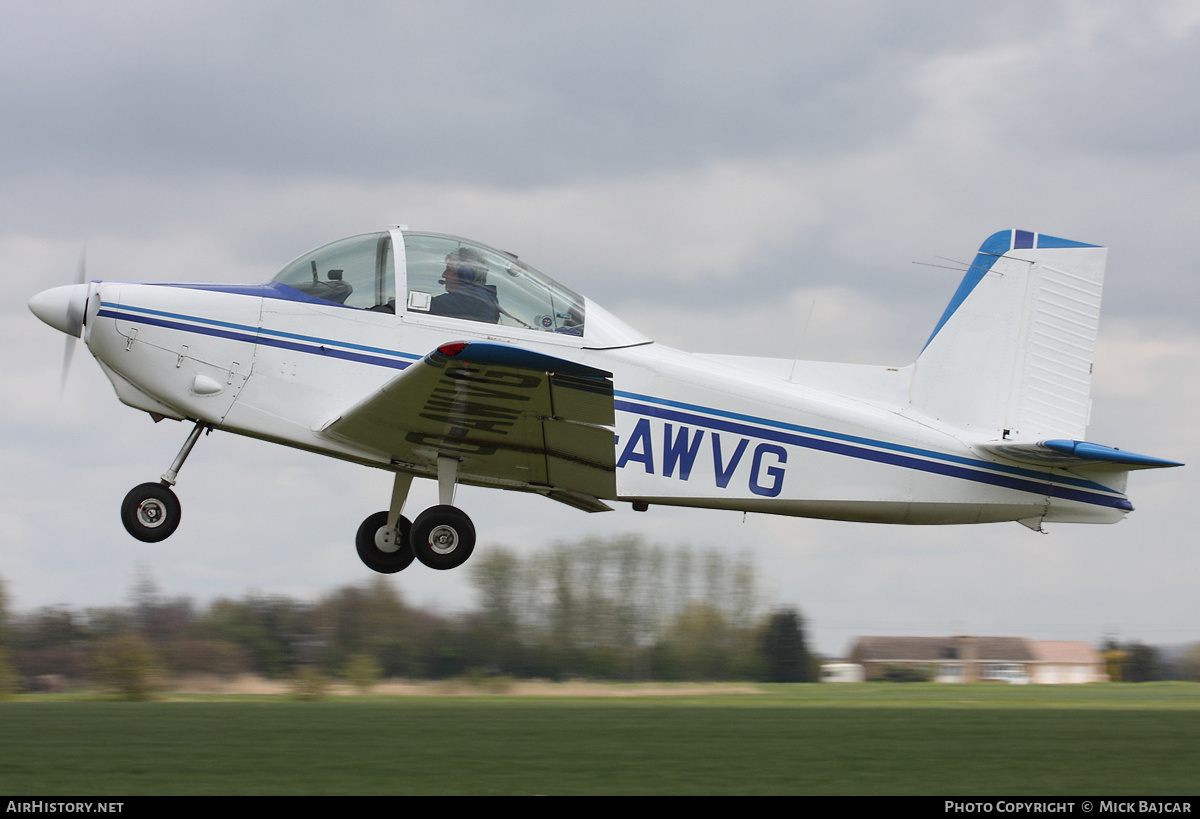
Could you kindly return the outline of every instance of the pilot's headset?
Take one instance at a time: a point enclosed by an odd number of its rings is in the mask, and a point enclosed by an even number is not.
[[[447,266],[456,270],[459,281],[465,284],[485,285],[487,280],[487,262],[480,253],[470,248],[459,248],[447,256]],[[439,284],[445,284],[445,278],[439,280]]]

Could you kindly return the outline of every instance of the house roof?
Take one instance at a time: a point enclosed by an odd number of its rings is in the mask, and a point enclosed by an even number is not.
[[[966,655],[982,661],[1029,662],[1035,659],[1024,638],[1007,637],[906,637],[869,636],[858,639],[849,655],[855,662],[946,662],[960,660]],[[973,643],[973,649],[967,647]]]
[[[1090,664],[1100,664],[1102,660],[1095,648],[1087,642],[1077,641],[1030,641],[1029,645],[1036,662]]]

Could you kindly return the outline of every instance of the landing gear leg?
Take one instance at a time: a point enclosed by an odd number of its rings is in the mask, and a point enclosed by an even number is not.
[[[211,431],[211,426],[202,421],[197,421],[187,440],[179,452],[168,470],[161,478],[162,485],[173,486],[176,482],[178,472],[189,455],[201,434],[206,428]]]
[[[439,498],[439,505],[453,506],[459,462],[457,459],[439,455],[437,459],[437,467]]]
[[[451,569],[461,565],[471,556],[476,540],[475,530],[470,518],[453,504],[459,462],[455,459],[439,455],[438,466],[439,504],[424,511],[414,521],[410,535],[412,550],[418,560],[430,568],[441,570]]]
[[[390,510],[369,516],[360,527],[356,536],[356,549],[362,562],[377,573],[396,573],[408,567],[414,558],[410,543],[411,522],[400,514],[412,480],[412,475],[397,472],[395,476]]]
[[[206,422],[197,421],[184,445],[159,483],[145,483],[136,487],[127,494],[122,504],[121,511],[122,522],[129,533],[138,540],[151,543],[163,541],[177,529],[181,518],[181,509],[179,501],[170,487],[174,485],[180,469],[204,430],[212,428]]]

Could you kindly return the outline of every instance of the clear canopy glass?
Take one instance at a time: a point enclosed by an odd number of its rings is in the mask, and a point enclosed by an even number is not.
[[[453,236],[404,232],[406,294],[404,306],[408,314],[446,317],[580,337],[584,335],[584,298],[509,254]],[[302,255],[283,268],[273,281],[293,288],[314,298],[354,308],[396,313],[394,255],[389,231],[355,236],[333,242]]]
[[[553,333],[582,336],[584,331],[584,299],[510,254],[452,236],[405,232],[404,237],[407,277],[406,309],[413,314],[439,315]]]
[[[272,281],[290,286],[310,296],[349,307],[395,313],[394,266],[391,237],[388,231],[349,237],[323,246],[301,256],[283,268]]]

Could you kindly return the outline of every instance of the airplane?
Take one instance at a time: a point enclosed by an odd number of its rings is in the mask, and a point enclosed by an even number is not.
[[[1051,522],[1118,522],[1133,508],[1124,491],[1129,471],[1182,464],[1085,441],[1106,248],[1023,230],[1001,230],[985,240],[915,362],[899,367],[688,353],[663,346],[512,254],[461,238],[396,226],[320,246],[289,263],[266,285],[90,281],[42,291],[28,302],[37,318],[87,345],[123,403],[153,417],[192,423],[187,440],[159,481],[137,485],[123,500],[120,517],[131,536],[146,542],[162,542],[180,525],[181,508],[172,486],[201,433],[220,429],[393,472],[390,506],[362,521],[355,538],[358,557],[373,571],[392,574],[417,561],[439,571],[462,565],[475,547],[475,525],[454,502],[458,483],[535,493],[588,512],[612,510],[611,503],[697,507],[852,521],[904,524],[965,524],[1016,521],[1036,531]],[[437,480],[438,503],[410,519],[403,512],[413,477]]]

